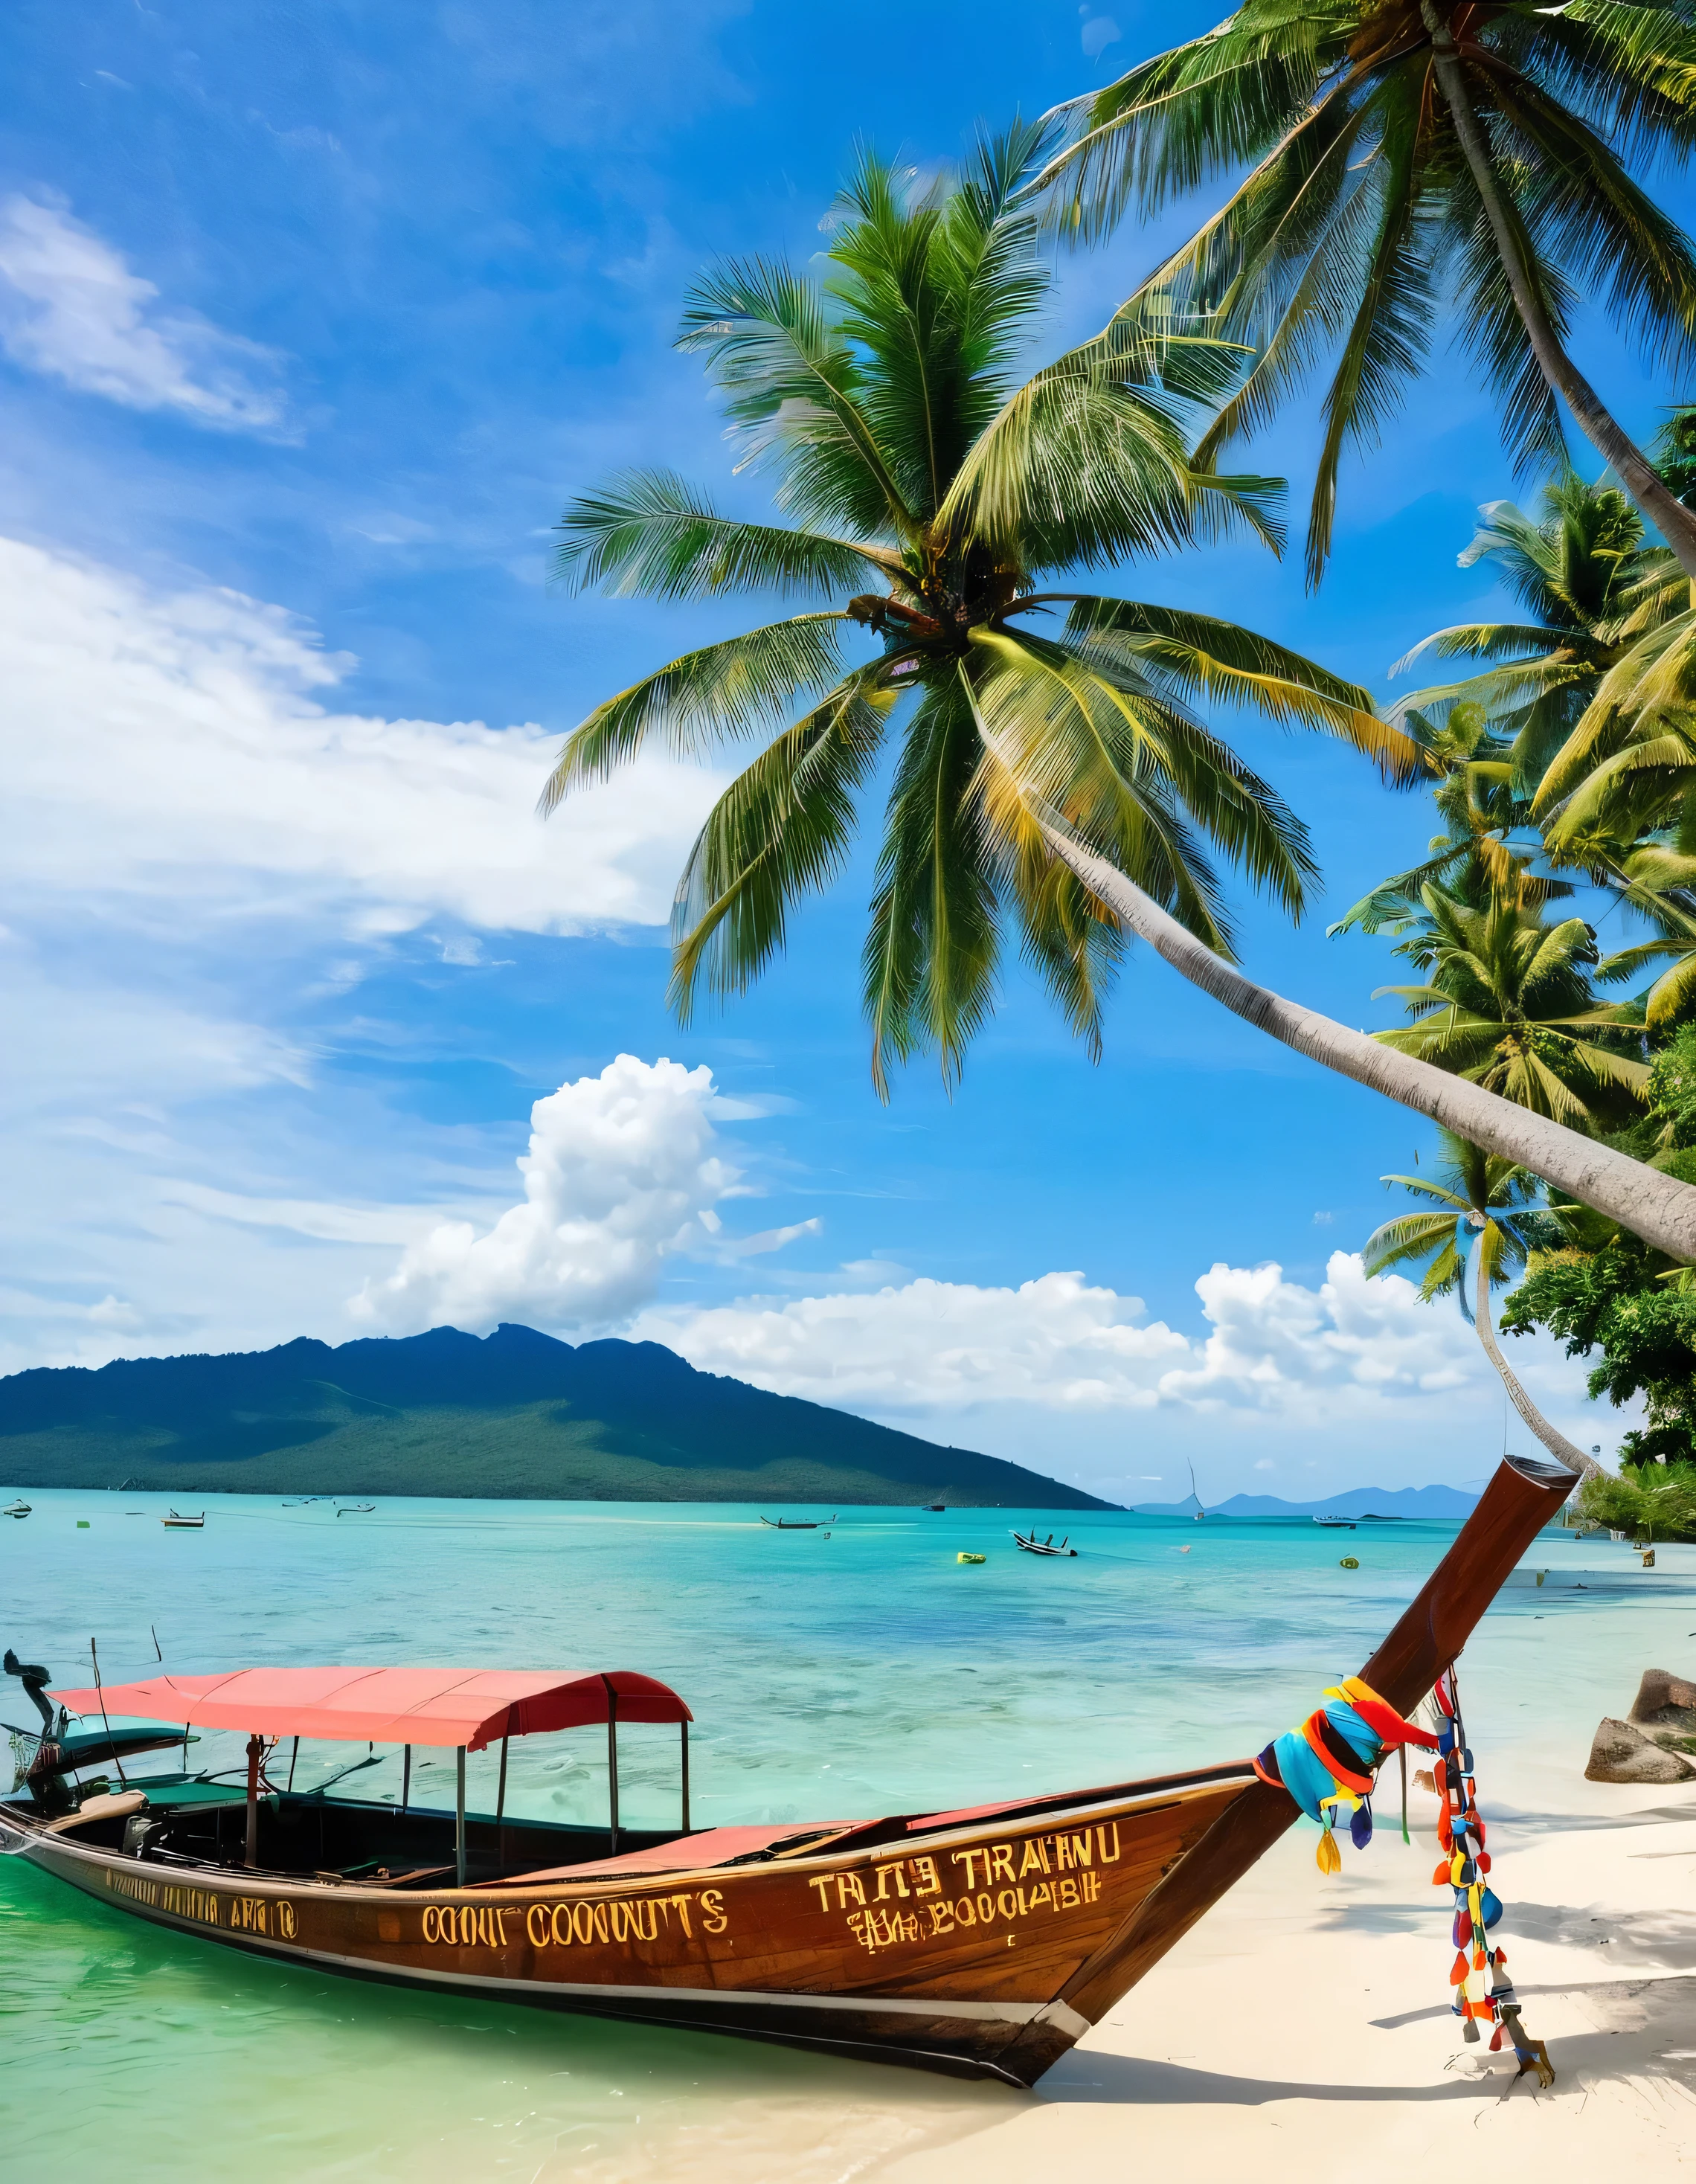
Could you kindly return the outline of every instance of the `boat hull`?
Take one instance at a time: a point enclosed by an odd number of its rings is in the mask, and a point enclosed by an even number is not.
[[[834,1854],[708,1867],[408,1892],[204,1867],[164,1865],[53,1834],[14,1808],[0,1808],[3,1846],[96,1901],[196,1937],[338,1973],[574,2012],[767,2039],[1029,2085],[1089,2028],[1091,2019],[1057,1997],[1253,1780],[1246,1765],[1124,1790],[1085,1808],[1040,1810]]]

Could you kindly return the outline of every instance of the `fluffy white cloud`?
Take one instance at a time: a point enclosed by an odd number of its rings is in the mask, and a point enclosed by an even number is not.
[[[333,711],[319,700],[349,667],[287,614],[224,589],[156,596],[126,575],[0,539],[0,651],[8,675],[0,735],[8,790],[0,833],[7,885],[21,918],[53,904],[164,910],[175,926],[185,914],[329,918],[365,933],[404,930],[442,914],[486,928],[554,933],[666,916],[675,874],[714,789],[712,777],[658,762],[633,766],[612,783],[575,799],[544,826],[533,813],[557,741],[538,728],[390,720]]]
[[[218,329],[192,313],[162,308],[157,287],[131,271],[120,254],[59,203],[14,194],[0,202],[0,339],[14,361],[135,410],[173,410],[203,426],[223,430],[265,431],[277,426],[284,414],[273,352]]]
[[[1358,1255],[1336,1252],[1317,1290],[1287,1281],[1275,1263],[1248,1270],[1217,1264],[1195,1284],[1210,1332],[1197,1339],[1146,1317],[1142,1300],[1088,1284],[1076,1273],[1051,1273],[1013,1290],[920,1279],[871,1292],[743,1302],[695,1313],[649,1312],[638,1332],[675,1346],[698,1366],[831,1404],[910,1418],[1014,1405],[1072,1417],[1166,1409],[1269,1413],[1284,1424],[1336,1426],[1464,1390],[1494,1390],[1494,1378],[1474,1334],[1455,1311],[1423,1303],[1414,1285],[1401,1277],[1366,1278]],[[1570,1368],[1554,1371],[1560,1394],[1570,1397],[1579,1376]]]
[[[528,1154],[518,1160],[527,1195],[481,1234],[470,1221],[443,1222],[406,1249],[391,1277],[366,1284],[352,1306],[355,1314],[399,1333],[446,1323],[480,1333],[508,1318],[550,1328],[599,1328],[623,1320],[654,1293],[664,1259],[689,1247],[709,1245],[720,1224],[716,1206],[736,1190],[740,1173],[713,1152],[715,1091],[710,1070],[622,1055],[597,1077],[583,1077],[533,1105]]]

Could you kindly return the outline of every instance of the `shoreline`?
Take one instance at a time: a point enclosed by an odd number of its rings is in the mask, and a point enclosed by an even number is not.
[[[1438,1857],[1434,1797],[1410,1790],[1411,1847],[1402,1844],[1395,1775],[1367,1852],[1343,1846],[1343,1872],[1327,1882],[1315,1870],[1314,1825],[1297,1826],[1013,2111],[876,2168],[887,2184],[957,2184],[968,2162],[974,2184],[1020,2184],[1054,2170],[1080,2184],[1120,2175],[1128,2154],[1211,2182],[1244,2164],[1307,2184],[1339,2184],[1390,2136],[1398,2163],[1465,2161],[1481,2173],[1593,2184],[1602,2162],[1626,2160],[1645,2177],[1696,2174],[1696,1787],[1592,1784],[1582,1774],[1598,1718],[1627,1712],[1643,1669],[1696,1671],[1696,1547],[1661,1548],[1658,1567],[1688,1581],[1663,1600],[1594,1596],[1570,1612],[1496,1613],[1475,1635],[1460,1670],[1508,1958],[1530,2030],[1548,2042],[1558,2075],[1552,2091],[1516,2076],[1513,2054],[1465,2044],[1448,2000],[1449,1897],[1430,1882]]]

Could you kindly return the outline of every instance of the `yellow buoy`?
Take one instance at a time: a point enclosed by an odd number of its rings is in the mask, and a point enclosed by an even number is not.
[[[957,1563],[962,1564],[984,1564],[987,1557],[982,1553],[970,1553],[962,1552],[957,1554]]]
[[[1345,1569],[1357,1569],[1360,1566],[1358,1558],[1352,1556],[1342,1557],[1340,1563],[1340,1567]]]

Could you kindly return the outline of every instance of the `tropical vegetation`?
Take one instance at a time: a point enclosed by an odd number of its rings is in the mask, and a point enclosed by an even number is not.
[[[1375,1231],[1363,1248],[1363,1267],[1373,1276],[1414,1264],[1424,1267],[1420,1293],[1428,1299],[1453,1294],[1522,1419],[1555,1458],[1582,1472],[1589,1460],[1541,1412],[1503,1357],[1491,1323],[1491,1292],[1525,1263],[1540,1240],[1547,1243],[1552,1223],[1540,1211],[1543,1191],[1540,1179],[1447,1132],[1439,1132],[1439,1162],[1431,1176],[1394,1174],[1380,1178],[1387,1186],[1397,1185],[1419,1202],[1415,1210],[1393,1217]]]
[[[1403,999],[1412,1022],[1379,1036],[1555,1113],[1665,1173],[1696,1174],[1696,1031],[1682,922],[1688,916],[1682,803],[1691,785],[1641,767],[1627,791],[1607,794],[1608,756],[1575,757],[1636,632],[1675,619],[1688,590],[1669,554],[1646,543],[1640,519],[1617,491],[1565,476],[1550,485],[1535,516],[1495,503],[1462,561],[1491,563],[1519,597],[1526,621],[1459,626],[1414,649],[1482,660],[1481,672],[1403,699],[1394,716],[1425,742],[1439,772],[1434,799],[1444,824],[1420,864],[1384,880],[1336,926],[1388,933],[1426,975],[1423,985],[1382,989]],[[1659,1252],[1570,1194],[1554,1192],[1545,1218],[1527,1226],[1528,1273],[1502,1314],[1505,1332],[1547,1328],[1574,1354],[1601,1353],[1589,1380],[1593,1396],[1647,1401],[1649,1424],[1624,1439],[1626,1462],[1695,1457],[1696,1303],[1677,1257]],[[1654,938],[1603,955],[1593,925],[1564,905],[1582,885],[1601,890],[1612,911],[1650,925]],[[1605,1003],[1596,988],[1649,978],[1632,1001]],[[1592,819],[1581,838],[1571,816],[1586,798]],[[1565,795],[1549,792],[1556,767],[1566,768]]]
[[[1656,472],[1572,359],[1570,335],[1581,296],[1662,367],[1688,363],[1696,330],[1696,259],[1684,234],[1632,176],[1632,167],[1681,166],[1696,143],[1696,30],[1686,0],[1583,0],[1558,7],[1462,0],[1247,0],[1222,23],[1061,109],[1070,138],[1038,179],[1048,217],[1080,240],[1105,234],[1132,208],[1150,217],[1209,180],[1247,172],[1217,212],[1141,285],[1109,327],[1068,367],[1086,372],[1165,326],[1201,323],[1252,352],[1251,366],[1199,445],[1202,463],[1264,422],[1323,360],[1330,369],[1306,553],[1315,581],[1331,549],[1339,463],[1350,445],[1375,442],[1413,377],[1427,365],[1443,317],[1493,392],[1516,465],[1542,465],[1565,454],[1561,403],[1696,580],[1696,516]]]
[[[876,1083],[886,1092],[891,1065],[928,1048],[951,1081],[993,1003],[1008,933],[1091,1044],[1127,931],[1146,939],[1186,976],[1273,1035],[1526,1166],[1674,1251],[1696,1256],[1696,1193],[1558,1123],[1266,992],[1235,972],[1222,877],[1228,867],[1299,915],[1315,870],[1302,822],[1197,710],[1230,705],[1347,741],[1394,780],[1415,779],[1426,760],[1418,737],[1375,716],[1366,693],[1281,646],[1223,619],[1070,587],[1069,574],[1236,528],[1276,543],[1269,482],[1198,465],[1190,444],[1236,364],[1213,337],[1175,332],[1021,406],[1013,366],[1048,285],[1028,193],[1046,146],[1041,129],[1022,125],[984,142],[963,170],[927,185],[867,155],[845,187],[822,278],[765,259],[731,263],[707,275],[688,302],[680,346],[705,358],[750,465],[769,471],[786,524],[731,516],[669,472],[627,474],[566,510],[560,562],[570,582],[674,600],[759,589],[820,604],[676,658],[597,707],[567,739],[543,800],[548,808],[652,747],[692,757],[741,740],[759,747],[707,817],[677,892],[672,994],[679,1013],[745,989],[781,948],[796,907],[843,871],[863,800],[887,783],[862,977]],[[990,441],[1005,493],[986,494],[979,456]]]
[[[1621,1454],[1626,1464],[1696,1462],[1696,1292],[1689,1270],[1649,1249],[1633,1234],[1557,1196],[1559,1240],[1531,1252],[1526,1279],[1504,1305],[1503,1328],[1517,1334],[1541,1326],[1562,1342],[1569,1356],[1600,1355],[1588,1378],[1589,1393],[1618,1405],[1641,1396],[1647,1423],[1623,1436]],[[1696,1178],[1696,1024],[1681,1027],[1660,1053],[1649,1074],[1645,1114],[1626,1140],[1637,1156]]]

